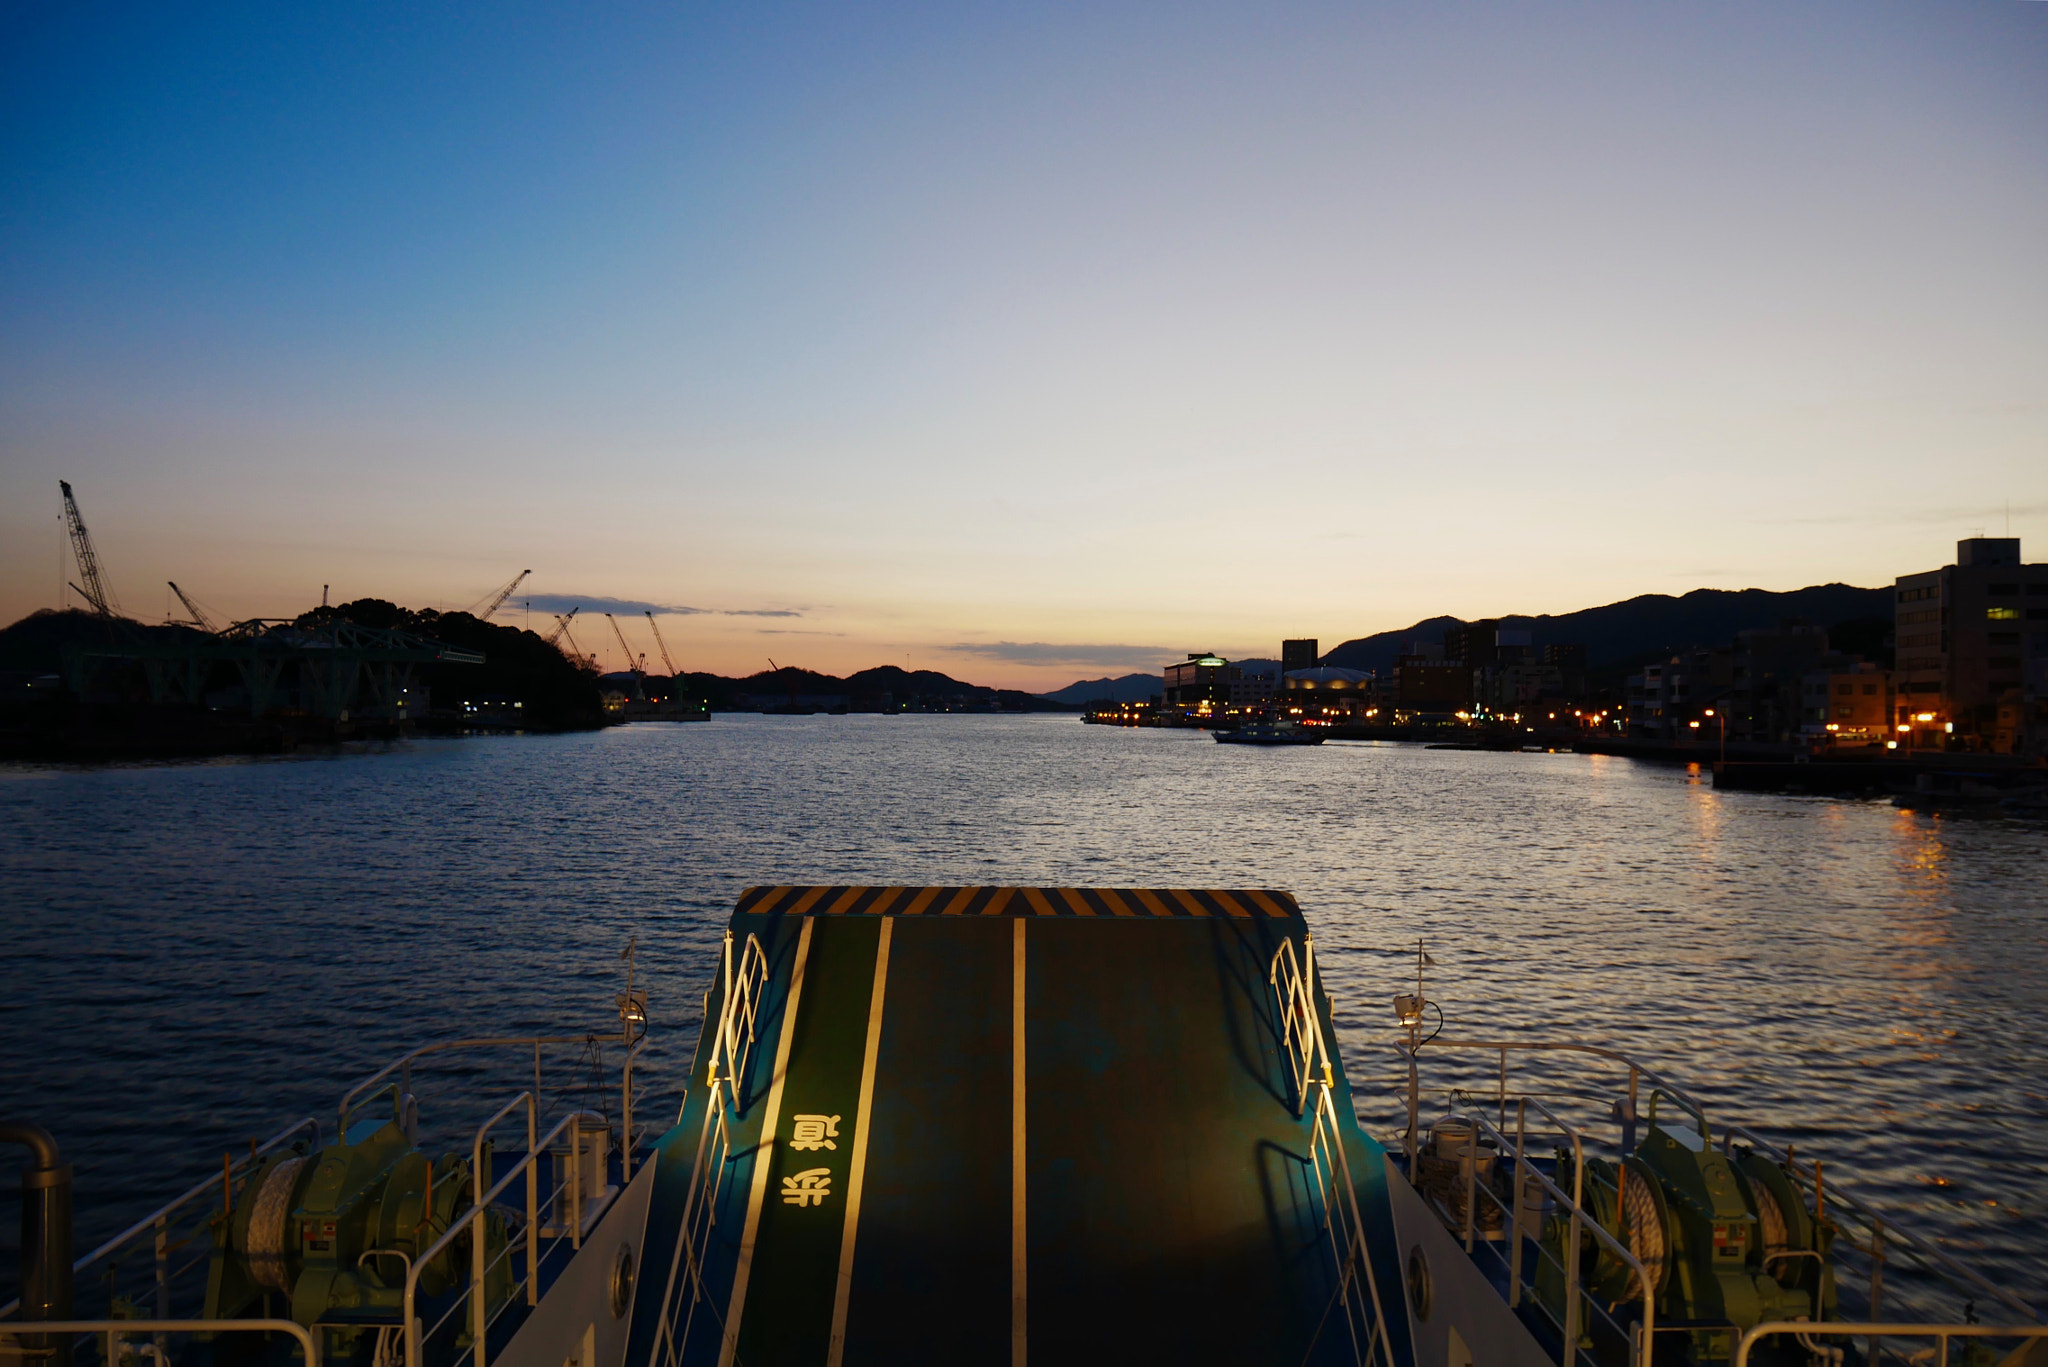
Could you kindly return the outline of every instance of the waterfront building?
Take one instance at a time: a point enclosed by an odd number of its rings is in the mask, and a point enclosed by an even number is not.
[[[1318,666],[1286,672],[1284,685],[1285,691],[1364,691],[1376,677],[1374,672],[1331,666]]]
[[[1543,663],[1510,663],[1482,666],[1474,670],[1474,702],[1477,707],[1496,716],[1511,716],[1533,711],[1539,701],[1548,699],[1564,705],[1569,699],[1564,673],[1557,665]]]
[[[1163,673],[1163,695],[1165,707],[1193,715],[1219,712],[1231,703],[1231,686],[1242,682],[1242,671],[1225,659],[1210,652],[1195,652],[1188,655],[1186,660],[1167,665]]]
[[[1810,741],[1833,746],[1882,746],[1890,737],[1893,701],[1891,672],[1873,662],[1860,662],[1850,666],[1812,671],[1803,678],[1802,737]]]
[[[1396,706],[1401,712],[1422,714],[1470,712],[1473,702],[1472,693],[1473,669],[1461,660],[1447,660],[1439,656],[1412,654],[1398,657],[1396,669]]]
[[[1283,676],[1299,670],[1314,669],[1320,661],[1319,640],[1315,638],[1283,640],[1282,645],[1280,670]]]
[[[2036,755],[2048,754],[2048,564],[2024,564],[2019,539],[1975,537],[1958,542],[1955,565],[1902,576],[1895,581],[1896,694],[1892,724],[1898,748],[1961,748]]]

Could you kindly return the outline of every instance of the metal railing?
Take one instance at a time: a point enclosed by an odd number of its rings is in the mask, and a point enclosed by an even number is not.
[[[735,956],[733,935],[728,929],[722,943],[720,979],[723,997],[707,1065],[705,1113],[661,1305],[656,1348],[670,1365],[679,1362],[694,1329],[699,1305],[712,1306],[704,1285],[702,1255],[717,1221],[716,1210],[731,1162],[731,1123],[743,1114],[748,1099],[743,1090],[756,1038],[756,1027],[769,977],[768,959],[758,936],[751,934]],[[687,1097],[676,1118],[679,1125],[687,1108]],[[688,1296],[679,1296],[678,1279]]]
[[[1510,1054],[1554,1053],[1584,1055],[1623,1065],[1627,1069],[1626,1100],[1631,1116],[1639,1109],[1642,1082],[1650,1082],[1656,1094],[1670,1097],[1693,1117],[1703,1138],[1709,1133],[1706,1109],[1701,1102],[1645,1064],[1621,1052],[1575,1042],[1431,1040],[1426,1047],[1435,1052],[1482,1051],[1499,1055],[1496,1092],[1497,1125],[1505,1127],[1507,1103],[1509,1099],[1508,1064]],[[1397,1040],[1391,1047],[1407,1061],[1407,1126],[1403,1149],[1409,1163],[1409,1177],[1413,1180],[1421,1097],[1418,1056],[1419,1048]]]
[[[1736,1138],[1779,1163],[1798,1188],[1813,1196],[1818,1219],[1831,1220],[1841,1241],[1868,1260],[1868,1315],[1875,1321],[1882,1313],[1885,1263],[1901,1253],[1923,1271],[1978,1296],[1986,1297],[2031,1320],[2040,1321],[2043,1315],[2011,1291],[1992,1282],[1932,1245],[1930,1241],[1892,1224],[1870,1206],[1842,1189],[1839,1179],[1828,1179],[1819,1160],[1804,1164],[1745,1126],[1731,1125],[1725,1128],[1721,1147],[1731,1159]],[[1858,1243],[1839,1217],[1830,1217],[1829,1208],[1848,1213],[1863,1227],[1865,1241]]]
[[[570,1130],[572,1155],[579,1153],[580,1111],[561,1118],[545,1135],[538,1134],[538,1100],[531,1092],[524,1092],[506,1104],[478,1128],[472,1144],[472,1205],[468,1212],[452,1220],[442,1235],[410,1261],[404,1285],[402,1311],[406,1367],[421,1367],[423,1346],[468,1302],[474,1367],[488,1367],[488,1331],[523,1286],[527,1308],[538,1305],[540,1264],[539,1233],[543,1209],[558,1209],[565,1189],[580,1191],[580,1164],[572,1162],[563,1181],[556,1184],[545,1201],[540,1198],[538,1163],[558,1137]],[[424,1327],[415,1312],[421,1275],[465,1232],[471,1237],[469,1287],[452,1301],[432,1327]],[[527,1151],[486,1191],[486,1141],[491,1130],[523,1105],[527,1113]],[[524,1222],[516,1235],[509,1229],[505,1247],[493,1258],[488,1256],[489,1213],[497,1199],[522,1175],[525,1180]],[[513,1255],[523,1241],[526,1254],[526,1275],[514,1280],[505,1301],[494,1309],[489,1304],[488,1279],[500,1262]],[[580,1203],[571,1224],[573,1246],[580,1246]]]
[[[1518,1308],[1524,1293],[1524,1238],[1534,1244],[1538,1258],[1552,1264],[1563,1277],[1562,1319],[1536,1295],[1530,1302],[1557,1327],[1561,1337],[1560,1367],[1574,1367],[1585,1326],[1583,1311],[1590,1308],[1620,1338],[1631,1343],[1631,1353],[1639,1367],[1650,1367],[1655,1332],[1655,1284],[1647,1267],[1584,1206],[1585,1147],[1583,1134],[1536,1098],[1519,1097],[1517,1101],[1512,1210],[1493,1188],[1477,1181],[1477,1159],[1481,1136],[1492,1136],[1498,1154],[1508,1153],[1508,1136],[1477,1112],[1454,1117],[1472,1126],[1461,1161],[1465,1196],[1461,1235],[1468,1256],[1476,1251],[1477,1202],[1482,1196],[1500,1208],[1510,1244],[1508,1304]],[[1633,1329],[1615,1313],[1627,1296],[1605,1306],[1581,1289],[1580,1243],[1586,1232],[1631,1272],[1640,1300],[1639,1328]],[[1573,1154],[1572,1192],[1568,1197],[1556,1182],[1527,1160],[1528,1110],[1534,1109],[1570,1141]],[[1527,1184],[1533,1180],[1567,1220],[1567,1258],[1559,1259],[1539,1238],[1525,1235]],[[1623,1210],[1622,1194],[1616,1185],[1616,1210]]]
[[[252,1144],[246,1155],[238,1160],[231,1152],[225,1155],[222,1170],[200,1181],[73,1262],[75,1284],[84,1285],[86,1271],[104,1262],[116,1261],[142,1236],[153,1236],[153,1294],[159,1319],[170,1319],[172,1290],[183,1276],[205,1263],[211,1252],[211,1245],[174,1268],[172,1256],[193,1241],[174,1239],[180,1219],[192,1204],[219,1194],[225,1205],[231,1206],[238,1179],[244,1183],[265,1156],[291,1143],[302,1134],[310,1135],[311,1147],[319,1147],[320,1127],[316,1119],[306,1116],[259,1144]],[[19,1312],[19,1298],[0,1307],[0,1323]],[[202,1203],[201,1227],[211,1216],[211,1200]]]
[[[1383,1367],[1394,1367],[1392,1347],[1334,1099],[1334,1073],[1318,1008],[1313,936],[1305,936],[1299,957],[1291,940],[1283,940],[1269,965],[1269,980],[1280,1015],[1280,1041],[1295,1083],[1294,1108],[1298,1118],[1314,1108],[1309,1138],[1309,1162],[1338,1281],[1332,1301],[1342,1304],[1356,1362],[1371,1365],[1377,1352]]]
[[[1835,1233],[1832,1260],[1840,1267],[1845,1249],[1864,1261],[1866,1305],[1863,1321],[1827,1321],[1831,1325],[1857,1325],[1880,1319],[1886,1302],[1886,1265],[1899,1262],[1956,1292],[1992,1301],[2029,1320],[2041,1321],[2041,1313],[2011,1290],[1970,1269],[1925,1238],[1902,1229],[1846,1189],[1829,1166],[1779,1147],[1744,1125],[1723,1123],[1716,1144],[1704,1104],[1649,1066],[1622,1052],[1574,1042],[1444,1040],[1428,1042],[1428,1050],[1493,1054],[1497,1059],[1491,1086],[1442,1088],[1452,1104],[1492,1104],[1498,1123],[1490,1125],[1476,1113],[1461,1117],[1476,1127],[1490,1131],[1506,1151],[1504,1129],[1510,1099],[1537,1108],[1574,1141],[1575,1167],[1583,1168],[1583,1145],[1576,1130],[1534,1096],[1520,1096],[1510,1090],[1509,1056],[1564,1055],[1613,1063],[1626,1070],[1626,1083],[1612,1113],[1622,1126],[1621,1159],[1627,1159],[1638,1121],[1654,1123],[1658,1100],[1668,1099],[1684,1110],[1697,1128],[1702,1148],[1718,1147],[1733,1161],[1738,1141],[1777,1163],[1811,1204],[1815,1220]],[[1417,1182],[1422,1094],[1418,1049],[1403,1041],[1391,1046],[1405,1062],[1406,1131],[1402,1138],[1410,1182]],[[1580,1211],[1582,1188],[1567,1198],[1548,1177],[1522,1163],[1523,1151],[1518,1139],[1516,1172],[1527,1172],[1569,1212]],[[1596,1220],[1574,1218],[1641,1276],[1641,1267]],[[1467,1173],[1468,1192],[1461,1232],[1470,1251],[1476,1187]],[[1645,1325],[1635,1349],[1647,1358],[1652,1334],[1664,1331],[1650,1326],[1651,1303],[1644,1304]],[[1554,1094],[1580,1103],[1614,1096],[1612,1092],[1583,1093],[1566,1089]],[[1959,1336],[1966,1326],[1940,1324],[1938,1316],[1923,1320],[1931,1334],[1945,1330]],[[1892,1298],[1911,1304],[1915,1296],[1890,1287]],[[1647,1100],[1649,1115],[1641,1117],[1638,1106]],[[1485,1196],[1499,1204],[1498,1194],[1486,1189]],[[1790,1256],[1821,1257],[1812,1250]],[[1519,1281],[1511,1278],[1511,1304]]]
[[[549,1045],[585,1045],[619,1043],[629,1046],[621,1065],[621,1096],[623,1112],[622,1151],[631,1152],[631,1074],[639,1046],[648,1037],[644,1030],[635,1036],[624,1023],[619,1034],[592,1033],[564,1036],[484,1037],[459,1039],[421,1046],[398,1057],[346,1091],[337,1108],[337,1136],[345,1143],[350,1120],[366,1101],[365,1095],[396,1072],[399,1079],[380,1090],[393,1093],[402,1127],[413,1099],[412,1065],[421,1058],[442,1052],[495,1048],[531,1048],[533,1052],[533,1094],[542,1094],[542,1047]]]
[[[1295,1114],[1304,1115],[1311,1087],[1319,1083],[1327,1090],[1333,1086],[1333,1074],[1321,1026],[1320,1013],[1314,999],[1315,963],[1314,936],[1305,934],[1302,952],[1298,960],[1292,940],[1283,939],[1269,966],[1269,985],[1275,992],[1280,1011],[1282,1049],[1289,1062],[1295,1086]]]
[[[1948,1345],[1951,1338],[2034,1339],[2048,1337],[2048,1325],[1996,1326],[1908,1322],[1880,1323],[1777,1321],[1758,1325],[1741,1336],[1730,1367],[1748,1367],[1752,1349],[1762,1338],[1791,1333],[1801,1338],[1803,1345],[1821,1337],[1869,1337],[1872,1341],[1867,1361],[1875,1361],[1877,1341],[1883,1338],[1932,1337],[1938,1340],[1937,1350],[1924,1350],[1931,1367],[1948,1367]],[[1915,1355],[1910,1360],[1918,1364],[1922,1355]]]
[[[162,1343],[164,1336],[175,1333],[240,1333],[285,1334],[299,1341],[304,1367],[321,1367],[317,1339],[309,1330],[289,1319],[179,1319],[161,1318],[45,1321],[22,1322],[0,1329],[0,1357],[31,1356],[50,1350],[24,1346],[10,1340],[47,1335],[89,1334],[104,1337],[104,1367],[120,1367],[130,1335],[151,1335],[157,1367],[168,1367]]]

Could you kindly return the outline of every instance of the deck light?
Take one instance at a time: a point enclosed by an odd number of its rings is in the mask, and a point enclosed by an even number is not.
[[[1417,995],[1402,994],[1394,997],[1394,1008],[1398,1023],[1402,1026],[1412,1028],[1420,1025],[1422,1021],[1422,999]]]

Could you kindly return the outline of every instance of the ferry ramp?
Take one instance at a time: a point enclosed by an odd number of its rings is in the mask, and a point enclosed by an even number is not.
[[[749,889],[736,908],[679,1123],[661,1140],[628,1365],[1166,1362],[1316,1363],[1412,1361],[1381,1150],[1357,1129],[1339,1067],[1316,1057],[1316,1041],[1331,1038],[1327,1002],[1311,985],[1307,931],[1292,897],[1270,890],[784,887]]]

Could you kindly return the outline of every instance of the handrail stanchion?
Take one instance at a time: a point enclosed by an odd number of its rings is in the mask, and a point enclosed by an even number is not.
[[[1526,1097],[1518,1099],[1518,1116],[1513,1184],[1513,1206],[1510,1235],[1511,1241],[1508,1305],[1511,1310],[1518,1307],[1521,1293],[1523,1249],[1523,1222],[1525,1175],[1528,1170],[1525,1154],[1527,1101]]]
[[[529,1105],[527,1115],[528,1161],[526,1165],[526,1186],[527,1302],[530,1309],[538,1305],[538,1181],[537,1106]]]

